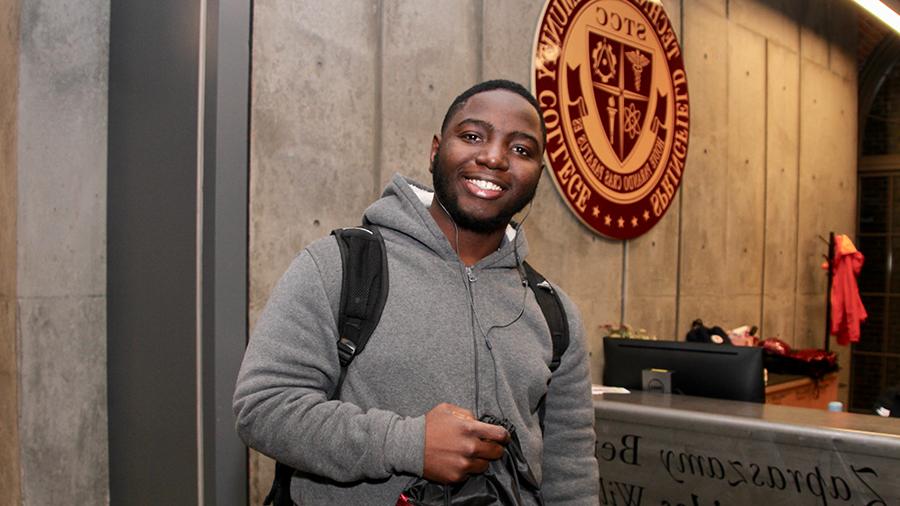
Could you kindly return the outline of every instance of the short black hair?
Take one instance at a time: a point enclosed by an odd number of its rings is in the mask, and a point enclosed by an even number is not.
[[[542,136],[542,146],[546,146],[546,139],[547,133],[542,111],[536,99],[530,91],[520,84],[506,79],[497,79],[481,82],[469,88],[456,97],[449,107],[443,119],[441,126],[441,134],[443,134],[451,117],[460,109],[464,106],[468,99],[477,94],[498,89],[512,92],[522,97],[532,105],[537,113],[540,121]]]

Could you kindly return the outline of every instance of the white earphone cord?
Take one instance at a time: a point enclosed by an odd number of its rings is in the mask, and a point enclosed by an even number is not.
[[[464,283],[466,288],[469,303],[473,318],[473,331],[476,327],[481,334],[490,355],[494,373],[494,387],[495,401],[500,412],[500,416],[506,418],[500,401],[498,389],[499,383],[497,364],[488,335],[491,331],[508,327],[514,324],[523,316],[527,297],[527,279],[517,250],[521,228],[529,216],[533,206],[533,199],[532,199],[524,217],[515,227],[516,234],[513,239],[515,263],[522,282],[523,290],[520,309],[515,317],[507,323],[491,326],[485,331],[478,317],[474,302],[474,298],[468,282]],[[478,345],[473,332],[473,350],[475,390],[475,408],[476,418],[480,418],[480,386],[478,366]],[[434,198],[450,220],[454,227],[455,239],[454,249],[461,260],[459,248],[459,229],[452,216],[435,193]],[[467,280],[462,261],[460,261],[462,279]]]

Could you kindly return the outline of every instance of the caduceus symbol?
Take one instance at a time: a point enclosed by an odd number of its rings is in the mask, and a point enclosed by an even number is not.
[[[632,68],[635,74],[635,86],[638,91],[641,87],[641,76],[643,68],[650,63],[650,60],[637,50],[634,50],[625,54],[632,65]]]

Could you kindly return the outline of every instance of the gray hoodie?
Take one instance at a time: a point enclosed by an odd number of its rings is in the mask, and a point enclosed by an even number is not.
[[[467,269],[428,212],[432,193],[400,176],[395,176],[380,198],[366,210],[365,218],[382,229],[388,255],[390,292],[379,324],[364,350],[350,365],[339,400],[327,400],[339,377],[336,322],[341,288],[341,259],[333,236],[312,243],[296,257],[273,291],[251,337],[238,378],[234,399],[238,434],[250,446],[300,471],[292,481],[292,496],[299,504],[393,505],[403,487],[424,471],[424,414],[443,401],[470,409],[477,417],[486,413],[508,419],[515,425],[524,453],[542,488],[547,505],[597,504],[599,488],[588,361],[580,314],[561,291],[570,327],[570,343],[550,382],[551,341],[548,327],[530,289],[523,286],[516,263],[527,255],[526,239],[510,228],[501,248]],[[538,402],[547,392],[545,430],[542,438],[537,415]]]

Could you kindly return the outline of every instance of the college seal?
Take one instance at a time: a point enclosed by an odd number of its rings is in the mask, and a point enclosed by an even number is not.
[[[547,129],[546,158],[557,189],[579,219],[598,234],[618,239],[629,239],[639,236],[654,226],[669,208],[682,179],[689,138],[689,107],[687,83],[681,51],[670,21],[658,0],[547,0],[536,32],[532,70],[532,87],[542,110]]]

